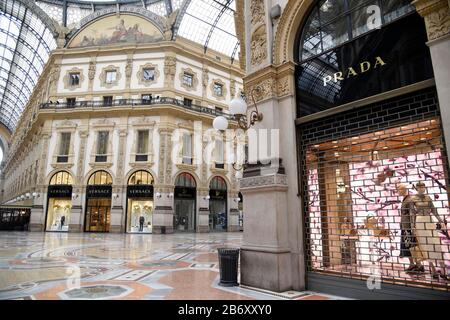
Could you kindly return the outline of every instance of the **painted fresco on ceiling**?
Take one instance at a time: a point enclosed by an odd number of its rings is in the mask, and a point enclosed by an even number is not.
[[[77,47],[102,46],[115,44],[138,43],[150,43],[163,40],[163,36],[156,26],[146,19],[131,15],[114,15],[102,19],[91,24],[74,37],[69,46],[70,48]]]

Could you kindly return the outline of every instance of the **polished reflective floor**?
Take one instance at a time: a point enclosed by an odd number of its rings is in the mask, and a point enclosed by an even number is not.
[[[217,248],[225,246],[240,247],[242,234],[236,233],[186,234],[164,235],[82,234],[0,232],[0,299],[139,299],[158,300],[162,299],[179,300],[206,300],[297,299],[333,299],[334,297],[308,292],[288,292],[281,294],[258,291],[242,287],[225,288],[218,285],[219,279]]]

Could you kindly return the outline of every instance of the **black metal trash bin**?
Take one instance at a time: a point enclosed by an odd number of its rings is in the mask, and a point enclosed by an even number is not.
[[[238,267],[239,255],[240,249],[232,248],[218,248],[218,252],[220,275],[220,281],[219,285],[227,287],[235,286],[239,285],[237,281],[238,275]]]

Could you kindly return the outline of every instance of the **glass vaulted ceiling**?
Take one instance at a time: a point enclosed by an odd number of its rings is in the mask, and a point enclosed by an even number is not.
[[[95,0],[0,0],[0,122],[13,131],[25,106],[48,59],[50,51],[56,48],[56,42],[52,33],[41,20],[44,13],[36,14],[37,10],[29,9],[36,5],[51,18],[60,24],[70,27],[75,25],[82,19],[96,11],[113,6],[140,6],[161,16],[168,16],[176,10],[180,10],[179,17],[174,27],[174,34],[204,45],[205,51],[211,49],[229,56],[233,60],[238,59],[240,47],[236,35],[234,18],[235,6],[235,0]],[[34,6],[25,6],[27,2]]]
[[[13,131],[26,104],[48,59],[50,51],[56,47],[56,42],[51,31],[45,25],[38,16],[21,2],[16,0],[0,0],[0,122],[4,124],[9,130]]]

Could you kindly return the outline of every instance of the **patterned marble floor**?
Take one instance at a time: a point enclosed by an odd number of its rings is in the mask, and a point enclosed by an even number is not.
[[[225,288],[218,285],[219,279],[217,248],[225,246],[236,247],[241,245],[242,234],[233,233],[155,235],[95,234],[22,233],[15,232],[0,232],[0,299],[41,299],[45,300],[68,299],[136,299],[159,300],[163,299],[178,300],[238,300],[315,299],[319,300],[339,298],[310,292],[290,292],[279,294],[264,292],[242,287]]]

